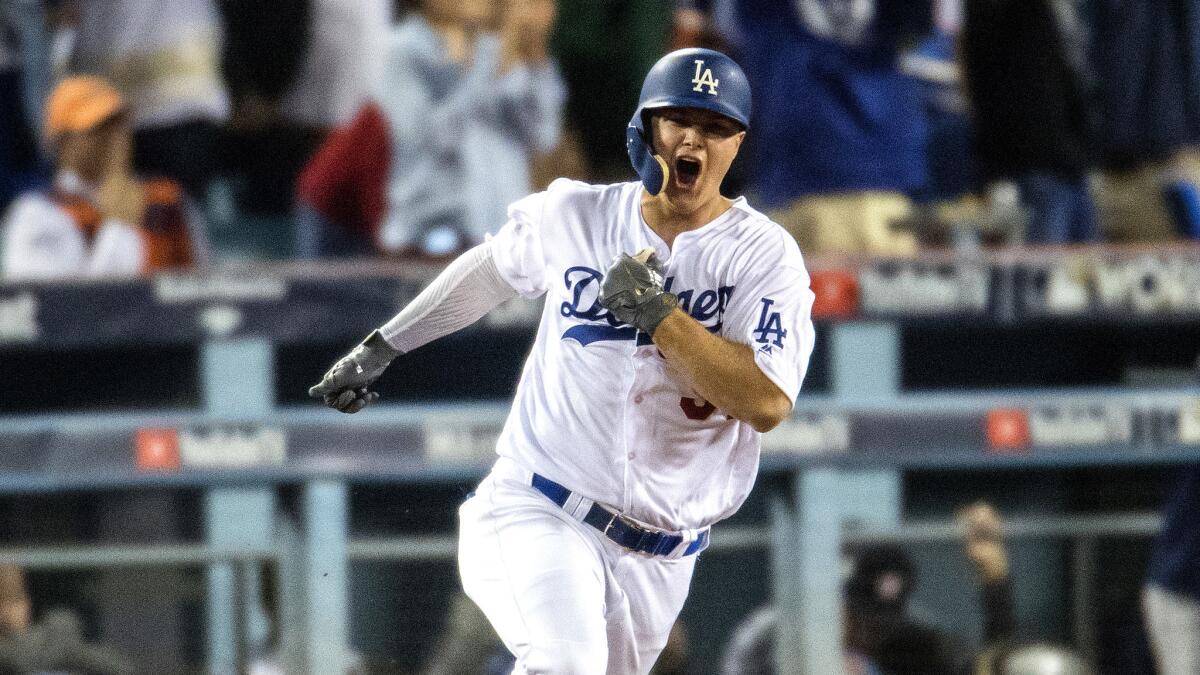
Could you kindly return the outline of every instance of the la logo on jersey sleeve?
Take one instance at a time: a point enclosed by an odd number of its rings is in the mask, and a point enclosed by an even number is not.
[[[788,335],[788,330],[784,329],[780,312],[771,310],[776,300],[764,296],[761,300],[762,304],[761,312],[757,326],[752,333],[755,338],[755,342],[761,345],[758,350],[769,355],[776,347],[780,348],[784,347],[783,341]]]

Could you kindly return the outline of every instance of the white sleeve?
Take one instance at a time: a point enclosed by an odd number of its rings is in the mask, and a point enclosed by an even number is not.
[[[810,279],[794,242],[780,229],[779,233],[781,244],[765,247],[742,258],[751,262],[743,267],[747,272],[736,283],[724,321],[723,334],[731,340],[749,345],[755,352],[756,364],[794,403],[807,369],[815,338],[811,315],[814,295],[810,288]]]
[[[137,229],[125,222],[110,218],[104,221],[98,231],[94,240],[91,253],[86,263],[84,274],[90,278],[134,277],[142,273],[145,256],[145,242]]]
[[[550,192],[541,192],[526,197],[510,205],[508,211],[509,221],[490,240],[496,267],[501,277],[522,296],[528,298],[537,298],[547,291],[546,269],[547,265],[542,228],[542,219]]]
[[[492,242],[486,242],[468,251],[454,261],[435,278],[433,282],[398,314],[380,328],[380,333],[391,346],[405,353],[469,325],[500,304],[516,296],[515,292],[500,276],[493,257]]]
[[[85,246],[83,238],[70,216],[48,200],[36,195],[25,195],[14,202],[4,222],[3,240],[2,277],[9,280],[63,278],[81,275],[85,267]]]

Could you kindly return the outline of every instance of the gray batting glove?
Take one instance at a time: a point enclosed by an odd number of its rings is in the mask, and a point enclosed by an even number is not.
[[[390,346],[377,329],[348,354],[337,361],[324,375],[321,381],[308,390],[309,397],[322,399],[326,405],[345,413],[355,413],[379,399],[378,392],[369,390],[369,386],[378,378],[401,352]]]
[[[661,263],[650,249],[646,249],[633,256],[622,253],[614,261],[601,283],[599,302],[619,320],[651,336],[662,321],[680,303],[677,296],[664,290],[663,269]]]

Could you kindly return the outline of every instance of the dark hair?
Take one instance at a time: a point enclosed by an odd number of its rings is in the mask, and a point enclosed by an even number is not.
[[[916,571],[912,560],[902,548],[892,545],[870,545],[852,554],[853,569],[843,588],[849,600],[881,608],[903,609],[916,582]]]

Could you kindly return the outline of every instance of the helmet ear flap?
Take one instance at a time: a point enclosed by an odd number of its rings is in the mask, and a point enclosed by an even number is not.
[[[641,111],[639,110],[627,126],[626,135],[627,151],[632,164],[648,193],[652,196],[657,196],[665,185],[669,177],[669,168],[665,161],[659,156],[654,154],[650,146],[646,141],[642,130],[638,124]]]

